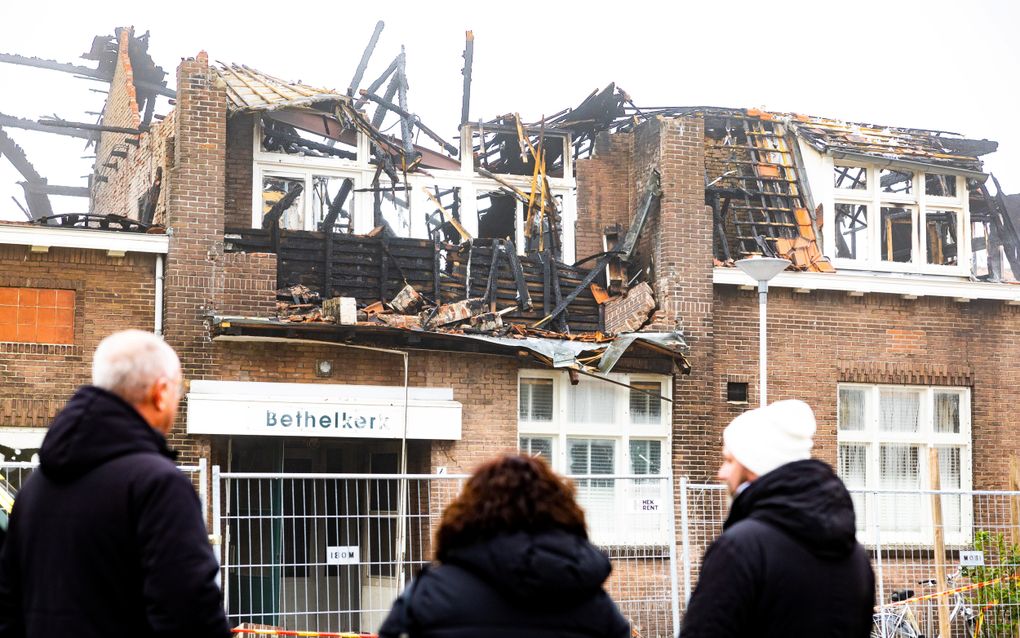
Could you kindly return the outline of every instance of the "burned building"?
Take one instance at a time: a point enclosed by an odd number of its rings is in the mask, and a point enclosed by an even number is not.
[[[819,415],[816,454],[836,466],[850,487],[922,488],[931,474],[924,449],[937,447],[942,484],[963,489],[1004,487],[1004,450],[1015,452],[1020,442],[1010,428],[1015,318],[1019,301],[1017,213],[979,160],[997,145],[952,134],[746,109],[695,107],[641,109],[615,84],[537,122],[512,114],[470,121],[467,89],[458,145],[452,144],[413,115],[401,53],[362,91],[367,52],[346,92],[286,80],[241,64],[211,62],[205,52],[181,62],[173,89],[130,28],[92,46],[98,68],[86,70],[111,82],[100,123],[0,121],[0,127],[46,127],[89,138],[97,149],[86,213],[53,217],[42,201],[49,186],[26,175],[30,223],[0,225],[0,337],[5,378],[0,436],[34,435],[86,373],[88,355],[100,337],[122,326],[154,329],[180,352],[190,387],[172,443],[239,481],[213,485],[210,527],[220,542],[231,620],[323,631],[371,631],[414,564],[425,562],[442,488],[425,478],[457,474],[502,450],[536,453],[576,480],[593,538],[614,558],[613,594],[643,635],[674,635],[680,595],[667,566],[679,560],[673,503],[672,476],[711,481],[724,424],[757,400],[757,295],[733,262],[749,256],[786,257],[793,265],[771,283],[769,318],[770,399],[805,398]],[[920,516],[902,516],[893,532],[921,542],[932,533]],[[883,509],[859,504],[862,527],[888,513]],[[973,514],[961,498],[952,517],[961,530]],[[359,563],[342,563],[329,552],[361,551]],[[172,97],[173,109],[156,114],[157,96]],[[465,53],[465,87],[470,83],[471,38]],[[55,365],[71,372],[56,380],[47,371]],[[29,447],[31,443],[0,438],[0,445]]]

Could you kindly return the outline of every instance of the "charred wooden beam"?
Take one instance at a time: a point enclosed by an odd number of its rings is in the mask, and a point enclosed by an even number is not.
[[[32,218],[46,217],[53,214],[48,195],[44,192],[37,192],[29,190],[28,185],[45,185],[46,181],[36,170],[27,157],[23,149],[12,140],[4,131],[0,128],[0,155],[4,155],[25,179],[22,185],[25,190],[25,200]]]
[[[104,132],[108,132],[137,135],[147,132],[148,128],[139,128],[121,127],[70,121],[59,119],[45,119],[39,121],[39,124],[47,126]]]
[[[304,187],[298,182],[294,187],[272,206],[269,212],[264,215],[262,222],[262,229],[278,228],[280,218],[290,207],[301,193]]]
[[[466,42],[463,57],[465,61],[462,73],[464,78],[463,85],[461,126],[469,121],[470,94],[472,74],[474,37],[472,31],[466,31]]]
[[[343,211],[342,208],[353,188],[353,179],[347,177],[343,182],[337,194],[331,203],[326,216],[319,225],[319,230],[331,234],[337,219]]]
[[[27,192],[51,195],[79,197],[90,197],[89,189],[85,187],[64,186],[52,185],[45,183],[19,182],[25,190]]]
[[[645,198],[641,208],[637,213],[629,229],[618,250],[621,254],[621,259],[629,262],[645,224],[649,213],[655,203],[659,201],[661,195],[660,180],[660,175],[657,169],[652,169],[646,189]]]
[[[367,89],[367,93],[373,93],[381,87],[393,73],[397,68],[399,61],[399,54],[390,64],[387,68],[376,80],[371,83]],[[362,108],[367,101],[367,98],[362,97],[357,100],[354,105],[356,109]]]
[[[92,139],[93,135],[84,131],[42,124],[31,120],[16,117],[0,113],[0,127],[8,127],[52,133],[85,139]]]
[[[407,96],[408,86],[406,74],[406,55],[402,45],[397,72],[395,76],[398,80],[398,102],[402,113],[408,114]],[[409,115],[401,115],[401,138],[403,145],[405,165],[414,158],[414,147],[412,138],[411,119]]]
[[[86,78],[108,82],[112,81],[112,74],[103,72],[94,68],[51,60],[14,54],[0,53],[0,62],[59,71],[85,76]],[[176,98],[176,92],[164,85],[137,80],[133,82],[138,89],[151,91],[154,93],[172,98]]]
[[[513,242],[506,242],[503,246],[503,250],[506,254],[510,266],[513,274],[515,283],[517,287],[517,296],[518,308],[522,310],[529,310],[532,306],[532,302],[530,294],[528,290],[521,262],[516,252],[516,248]]]
[[[393,112],[403,118],[410,120],[413,125],[439,144],[448,152],[455,156],[459,153],[459,149],[445,140],[431,129],[422,123],[418,116],[408,112],[399,106],[388,101],[381,97],[363,90],[359,91],[362,96],[384,108]]]
[[[547,315],[532,326],[537,328],[555,318],[566,309],[569,304],[581,294],[604,269],[608,262],[609,256],[607,255],[600,258],[592,269],[575,289],[570,292],[567,296],[557,303],[557,306]]]
[[[376,46],[381,33],[384,27],[384,22],[380,19],[376,24],[372,35],[364,52],[347,91],[347,95],[353,97],[354,93],[359,87],[365,71]]]

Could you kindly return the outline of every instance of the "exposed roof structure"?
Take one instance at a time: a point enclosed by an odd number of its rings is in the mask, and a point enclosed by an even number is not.
[[[314,87],[297,82],[289,82],[261,72],[245,65],[220,63],[210,69],[225,83],[229,109],[236,111],[264,111],[287,107],[305,106],[320,102],[334,100],[349,100],[346,96],[328,89]]]

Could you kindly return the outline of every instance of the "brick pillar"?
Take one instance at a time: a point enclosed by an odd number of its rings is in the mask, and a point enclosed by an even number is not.
[[[193,380],[213,377],[212,349],[204,319],[213,310],[218,291],[222,289],[226,126],[226,98],[224,89],[217,85],[209,69],[207,54],[202,52],[194,59],[184,60],[177,69],[178,80],[173,164],[170,171],[166,218],[171,237],[166,266],[164,336],[180,355],[186,378]],[[186,463],[208,454],[208,442],[184,436],[185,409],[183,405],[172,438],[172,444],[182,451],[182,461]]]
[[[674,387],[673,437],[674,473],[701,480],[710,479],[714,474],[719,454],[718,430],[714,425],[712,406],[717,393],[714,369],[712,216],[704,201],[704,157],[703,122],[699,117],[650,120],[635,131],[633,173],[635,203],[643,199],[651,168],[658,167],[661,177],[660,213],[651,217],[640,250],[651,257],[652,279],[658,306],[648,330],[681,330],[691,347],[692,373],[688,376],[676,375]]]
[[[626,230],[633,214],[633,183],[630,177],[630,168],[632,160],[633,135],[628,133],[610,135],[603,133],[597,138],[595,155],[588,159],[580,160],[576,163],[577,203],[577,220],[575,234],[576,258],[581,259],[603,251],[603,232],[608,225],[619,224]]]

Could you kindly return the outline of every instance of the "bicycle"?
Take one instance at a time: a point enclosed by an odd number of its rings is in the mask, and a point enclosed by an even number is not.
[[[975,638],[979,629],[981,617],[967,602],[962,591],[954,591],[954,586],[961,573],[958,571],[946,579],[948,591],[915,597],[915,591],[908,589],[894,590],[890,597],[891,604],[882,606],[873,616],[873,625],[870,638],[925,638],[909,604],[929,600],[934,600],[947,596],[953,597],[949,617],[950,625],[961,624],[964,638]],[[936,579],[925,579],[916,584],[928,587],[935,587]],[[929,625],[936,626],[929,617]],[[937,638],[950,638],[939,635]],[[894,605],[896,610],[889,610]]]

